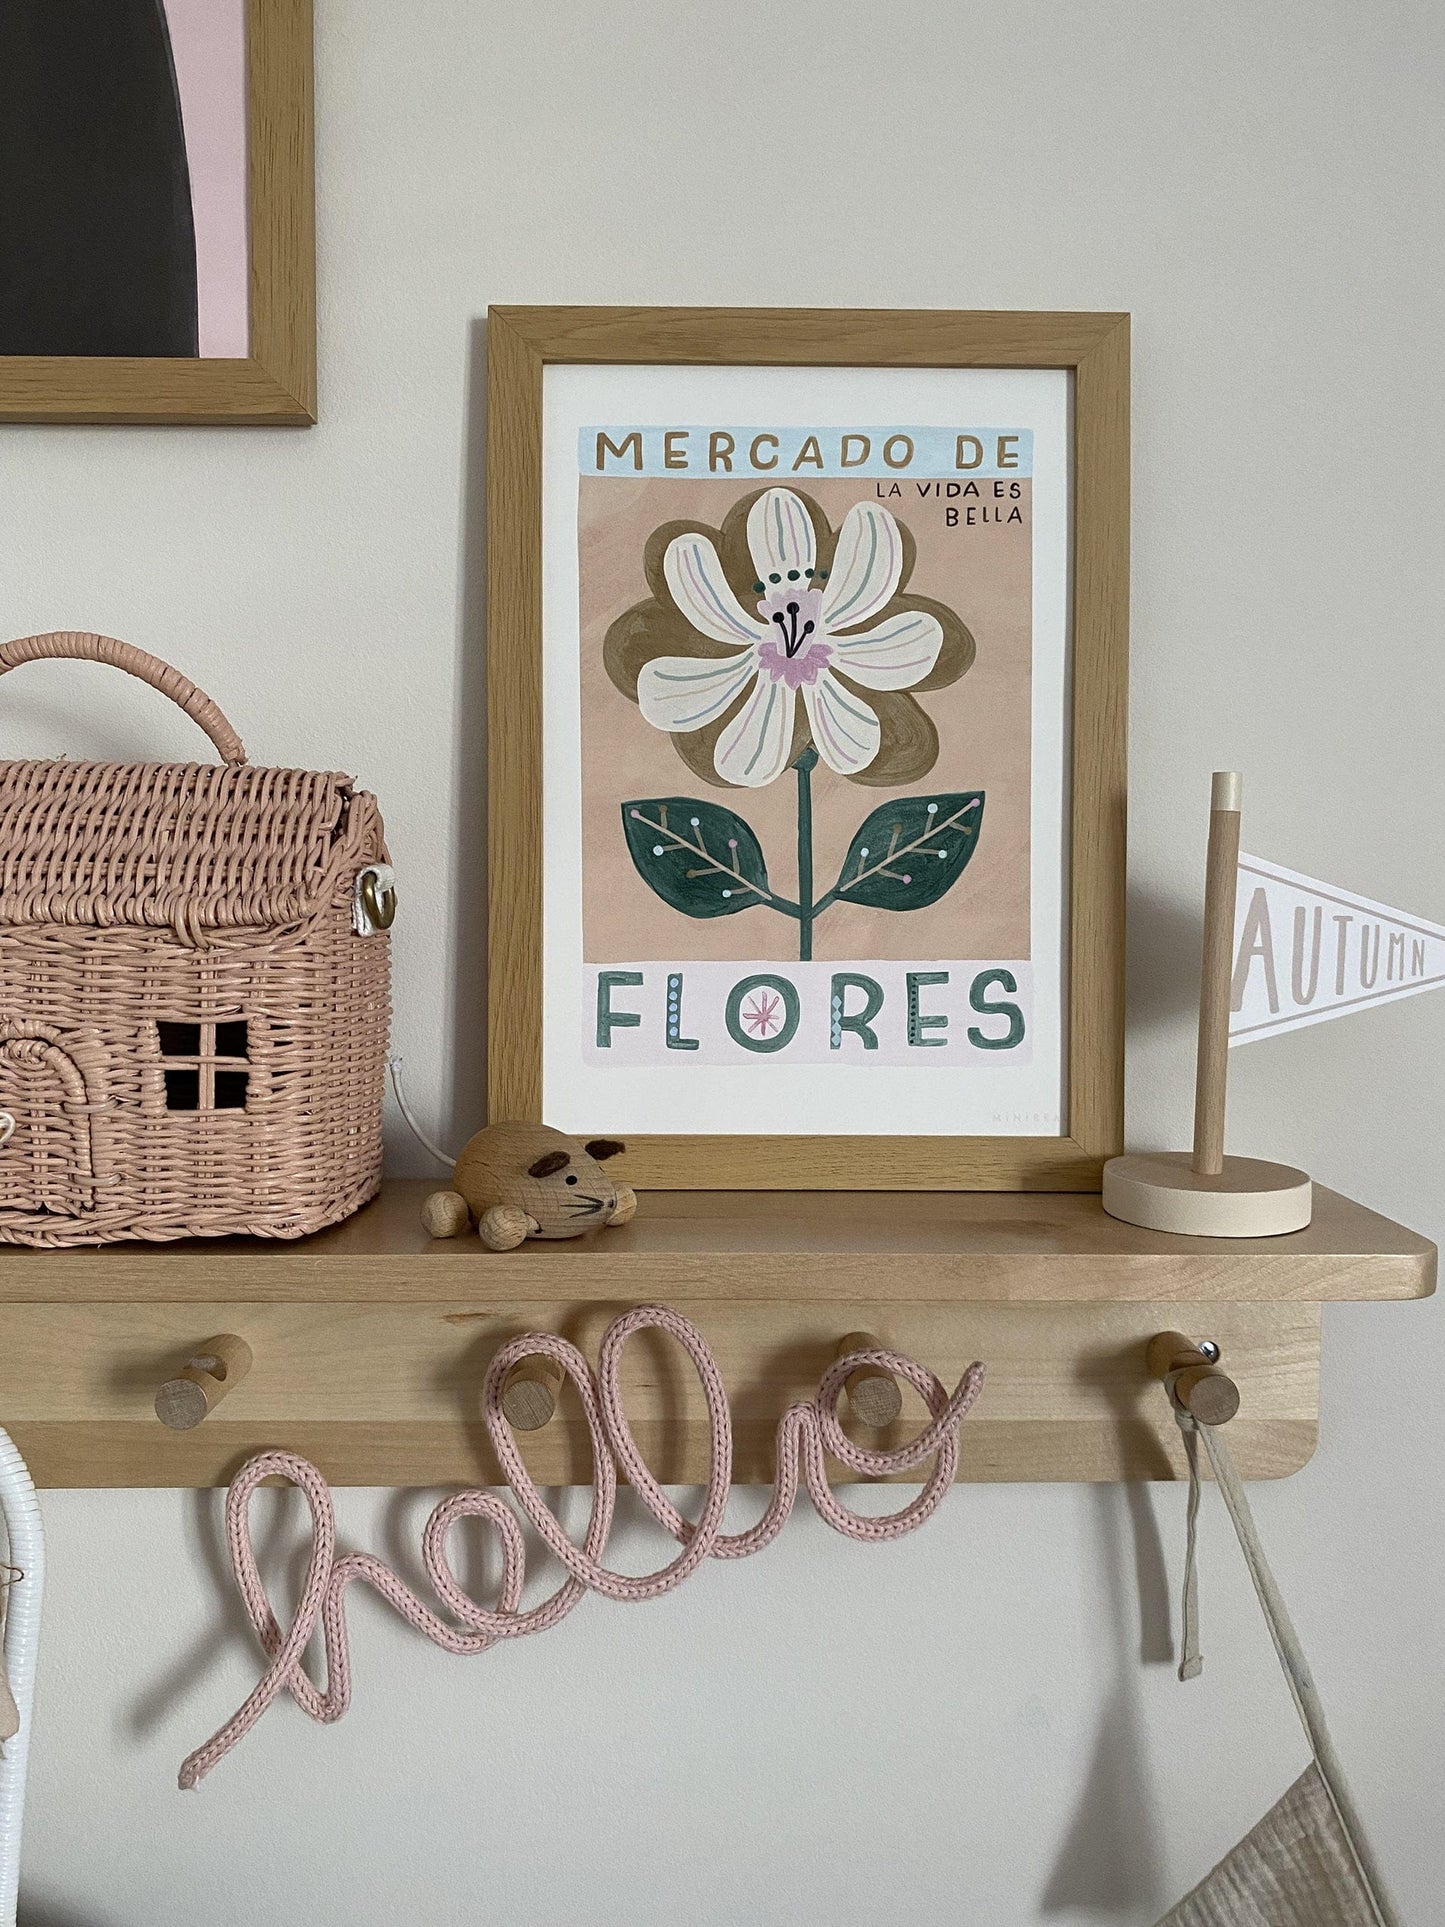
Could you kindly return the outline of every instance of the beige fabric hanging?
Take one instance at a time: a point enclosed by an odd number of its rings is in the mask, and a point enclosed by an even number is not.
[[[1225,1440],[1213,1427],[1198,1427],[1187,1411],[1174,1406],[1184,1436],[1190,1477],[1189,1534],[1186,1558],[1182,1679],[1199,1674],[1195,1525],[1200,1497],[1198,1447],[1201,1437],[1234,1527],[1315,1759],[1298,1781],[1207,1878],[1159,1922],[1157,1927],[1403,1927],[1390,1902],[1337,1757],[1302,1648],[1263,1553],[1244,1490]]]
[[[1317,1766],[1311,1765],[1292,1788],[1191,1894],[1165,1916],[1158,1927],[1377,1927],[1382,1917],[1374,1906]]]

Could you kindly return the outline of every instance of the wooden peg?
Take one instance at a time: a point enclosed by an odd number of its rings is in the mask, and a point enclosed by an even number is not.
[[[1240,1393],[1233,1380],[1217,1368],[1216,1360],[1183,1334],[1169,1331],[1158,1334],[1149,1341],[1147,1355],[1149,1370],[1154,1377],[1163,1380],[1176,1373],[1173,1390],[1174,1399],[1199,1423],[1212,1426],[1225,1423],[1234,1417],[1240,1407]]]
[[[553,1418],[565,1373],[559,1363],[547,1356],[533,1355],[518,1361],[508,1374],[501,1398],[503,1412],[515,1430],[534,1431],[546,1426]]]
[[[156,1417],[169,1429],[183,1431],[197,1427],[251,1368],[254,1354],[245,1340],[235,1335],[223,1334],[207,1339],[188,1360],[182,1371],[162,1385],[155,1396]]]
[[[861,1366],[847,1377],[845,1387],[851,1410],[860,1423],[873,1428],[887,1427],[899,1417],[902,1407],[902,1394],[896,1378],[877,1366]],[[835,1350],[835,1358],[840,1359],[856,1352],[881,1349],[879,1338],[867,1332],[851,1332],[840,1340]]]

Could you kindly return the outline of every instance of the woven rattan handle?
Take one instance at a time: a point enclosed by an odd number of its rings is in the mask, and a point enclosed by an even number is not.
[[[99,661],[117,668],[145,682],[175,702],[206,733],[224,763],[241,764],[247,761],[243,744],[218,706],[177,669],[124,641],[97,634],[81,632],[52,632],[16,639],[0,646],[0,676],[25,662],[53,658]]]

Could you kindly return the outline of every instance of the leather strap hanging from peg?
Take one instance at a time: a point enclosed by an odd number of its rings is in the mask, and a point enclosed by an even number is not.
[[[1200,1503],[1199,1428],[1216,1428],[1234,1417],[1240,1407],[1240,1394],[1233,1380],[1218,1368],[1219,1348],[1211,1342],[1197,1343],[1175,1330],[1156,1334],[1148,1343],[1146,1356],[1150,1374],[1165,1384],[1183,1440],[1189,1485],[1186,1554],[1181,1606],[1182,1646],[1178,1675],[1182,1682],[1198,1677],[1203,1667],[1199,1630],[1199,1600],[1197,1576],[1197,1527]]]
[[[208,1339],[196,1349],[180,1372],[160,1386],[155,1398],[156,1417],[169,1429],[183,1431],[196,1428],[249,1371],[253,1361],[252,1349],[244,1339],[231,1334],[221,1334]]]
[[[3,1646],[0,1646],[0,1743],[10,1740],[18,1733],[20,1724],[18,1709],[5,1671]],[[4,1623],[4,1588],[23,1577],[18,1570],[0,1562],[0,1630]]]
[[[885,1428],[899,1418],[902,1410],[902,1393],[895,1377],[881,1366],[866,1364],[849,1374],[844,1383],[851,1411],[861,1424],[877,1429]],[[840,1360],[853,1354],[885,1349],[875,1335],[865,1332],[851,1332],[841,1339],[835,1348],[835,1359]]]
[[[1228,1422],[1240,1410],[1240,1393],[1234,1381],[1217,1367],[1218,1348],[1205,1349],[1179,1332],[1170,1331],[1158,1334],[1149,1341],[1147,1356],[1150,1375],[1169,1383],[1174,1401],[1200,1424],[1214,1426]]]

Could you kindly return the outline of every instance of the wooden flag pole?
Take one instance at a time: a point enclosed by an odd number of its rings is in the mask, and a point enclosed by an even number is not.
[[[1312,1187],[1308,1175],[1292,1167],[1224,1154],[1236,888],[1243,780],[1238,772],[1217,772],[1213,775],[1206,880],[1196,1075],[1194,1145],[1192,1153],[1137,1153],[1108,1161],[1103,1174],[1103,1208],[1114,1217],[1152,1229],[1197,1236],[1248,1237],[1277,1235],[1302,1229],[1311,1221]]]
[[[1204,907],[1203,948],[1197,1054],[1193,1170],[1199,1176],[1219,1176],[1224,1170],[1224,1139],[1236,884],[1240,840],[1241,776],[1233,772],[1216,772],[1213,777]]]

